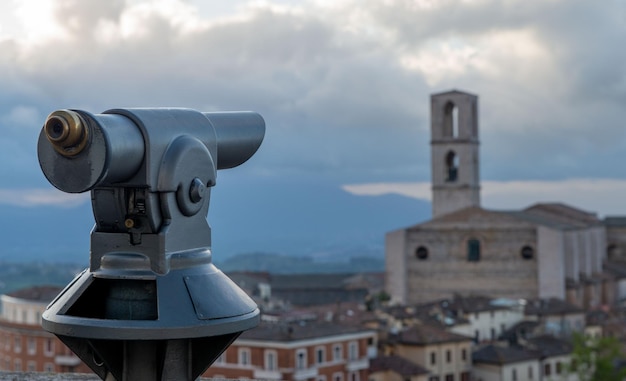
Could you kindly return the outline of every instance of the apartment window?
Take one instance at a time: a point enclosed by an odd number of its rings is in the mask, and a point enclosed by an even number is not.
[[[54,342],[52,338],[47,338],[44,343],[44,355],[49,356],[47,357],[53,356],[54,352]]]
[[[429,381],[439,381],[439,376],[431,376],[429,379]]]
[[[21,372],[22,370],[22,364],[21,359],[15,359],[14,362],[14,371]]]
[[[337,373],[333,373],[333,381],[343,381],[343,373],[339,372],[335,372]]]
[[[460,376],[460,381],[470,381],[470,373],[468,372],[462,372]]]
[[[16,353],[20,353],[21,351],[22,343],[21,336],[15,336],[14,339],[14,352]]]
[[[31,337],[30,336],[27,340],[27,350],[29,355],[34,355],[36,352],[36,342],[35,338]]]
[[[534,367],[530,366],[528,368],[528,379],[533,379],[533,368]]]
[[[272,350],[266,350],[265,353],[265,369],[268,370],[273,371],[277,369],[277,355],[276,351]]]
[[[452,361],[452,355],[451,350],[446,350],[446,361],[447,363],[451,363]]]
[[[320,347],[316,348],[316,363],[319,364],[326,362],[325,353],[325,348],[323,347]]]
[[[358,342],[354,341],[350,342],[349,342],[348,346],[349,352],[349,360],[357,360],[359,356],[358,346]]]
[[[496,338],[496,332],[495,328],[491,328],[490,331],[491,336],[491,340],[495,340]]]
[[[557,362],[555,368],[556,374],[561,374],[562,370],[562,366],[561,362]]]
[[[467,349],[463,348],[461,351],[461,355],[462,361],[467,361]]]
[[[35,372],[36,370],[36,362],[34,361],[28,361],[27,366],[27,371],[30,372]]]
[[[359,373],[357,372],[351,372],[349,376],[349,381],[359,381]]]
[[[454,374],[447,374],[445,377],[445,381],[454,381]]]
[[[544,364],[544,375],[546,376],[550,376],[551,374],[551,365],[549,363],[545,363],[547,364]]]
[[[431,352],[430,357],[430,363],[431,365],[435,365],[436,363],[436,352]]]
[[[304,349],[298,349],[296,352],[296,369],[306,369],[307,367],[307,357],[306,350]]]
[[[342,360],[343,355],[342,350],[342,346],[339,344],[338,344],[333,347],[333,359],[334,361],[338,361]]]
[[[325,381],[327,380],[326,375],[319,375],[316,379],[316,381]]]
[[[238,364],[241,365],[246,366],[250,364],[250,350],[247,348],[239,348],[238,353]]]
[[[517,372],[515,368],[513,369],[512,370],[512,381],[517,381]]]

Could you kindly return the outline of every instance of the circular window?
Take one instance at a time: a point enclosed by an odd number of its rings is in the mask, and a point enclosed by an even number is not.
[[[428,249],[425,247],[421,246],[417,248],[415,254],[418,259],[423,260],[427,259],[428,257]]]
[[[532,247],[528,246],[524,246],[521,250],[521,255],[523,259],[529,260],[533,258],[534,256],[534,250]]]

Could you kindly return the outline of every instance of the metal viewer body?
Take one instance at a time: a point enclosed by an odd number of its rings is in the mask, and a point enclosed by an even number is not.
[[[90,191],[95,222],[91,235],[90,266],[70,283],[48,307],[43,316],[43,327],[56,335],[104,380],[194,380],[244,331],[258,325],[259,311],[255,303],[212,263],[211,230],[206,220],[210,198],[210,188],[216,184],[217,170],[235,167],[245,162],[257,151],[264,137],[265,124],[261,116],[253,112],[203,113],[190,109],[154,108],[150,109],[116,109],[94,114],[79,110],[59,110],[50,114],[41,131],[38,144],[39,163],[45,176],[57,189],[72,193]]]

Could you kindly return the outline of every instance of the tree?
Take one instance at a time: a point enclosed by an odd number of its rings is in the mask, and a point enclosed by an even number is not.
[[[626,368],[619,366],[624,357],[621,348],[621,343],[616,338],[610,337],[590,338],[582,334],[576,333],[573,338],[573,342],[574,346],[572,354],[572,362],[569,368],[570,373],[577,374],[580,381],[623,381],[626,376]]]

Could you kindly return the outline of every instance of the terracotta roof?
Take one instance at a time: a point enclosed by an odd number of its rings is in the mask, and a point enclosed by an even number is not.
[[[42,286],[36,286],[17,290],[6,294],[8,296],[20,299],[45,303],[51,302],[58,294],[62,289],[62,287],[57,286],[46,285]]]
[[[515,347],[506,347],[495,345],[488,345],[472,353],[472,359],[474,363],[481,363],[501,365],[539,359],[540,355],[538,353],[523,348]]]
[[[558,223],[575,227],[582,227],[601,224],[601,221],[598,219],[596,214],[584,211],[562,203],[538,203],[523,210],[523,212],[542,217],[547,221],[554,223]]]
[[[429,370],[418,365],[400,356],[394,355],[389,356],[380,356],[370,360],[370,365],[369,370],[371,373],[383,371],[391,371],[400,375],[405,378],[418,375],[429,374]]]
[[[520,228],[526,227],[531,228],[535,225],[522,219],[514,217],[507,212],[489,210],[478,207],[469,207],[437,217],[429,221],[415,225],[408,229],[414,229],[435,228],[456,227],[463,225],[473,228],[479,228],[483,225],[490,227],[498,226],[500,228],[509,228],[513,227]]]
[[[388,337],[390,341],[409,345],[425,345],[454,342],[471,341],[472,338],[450,332],[433,325],[420,324],[418,325],[412,326],[396,334],[392,334]]]

